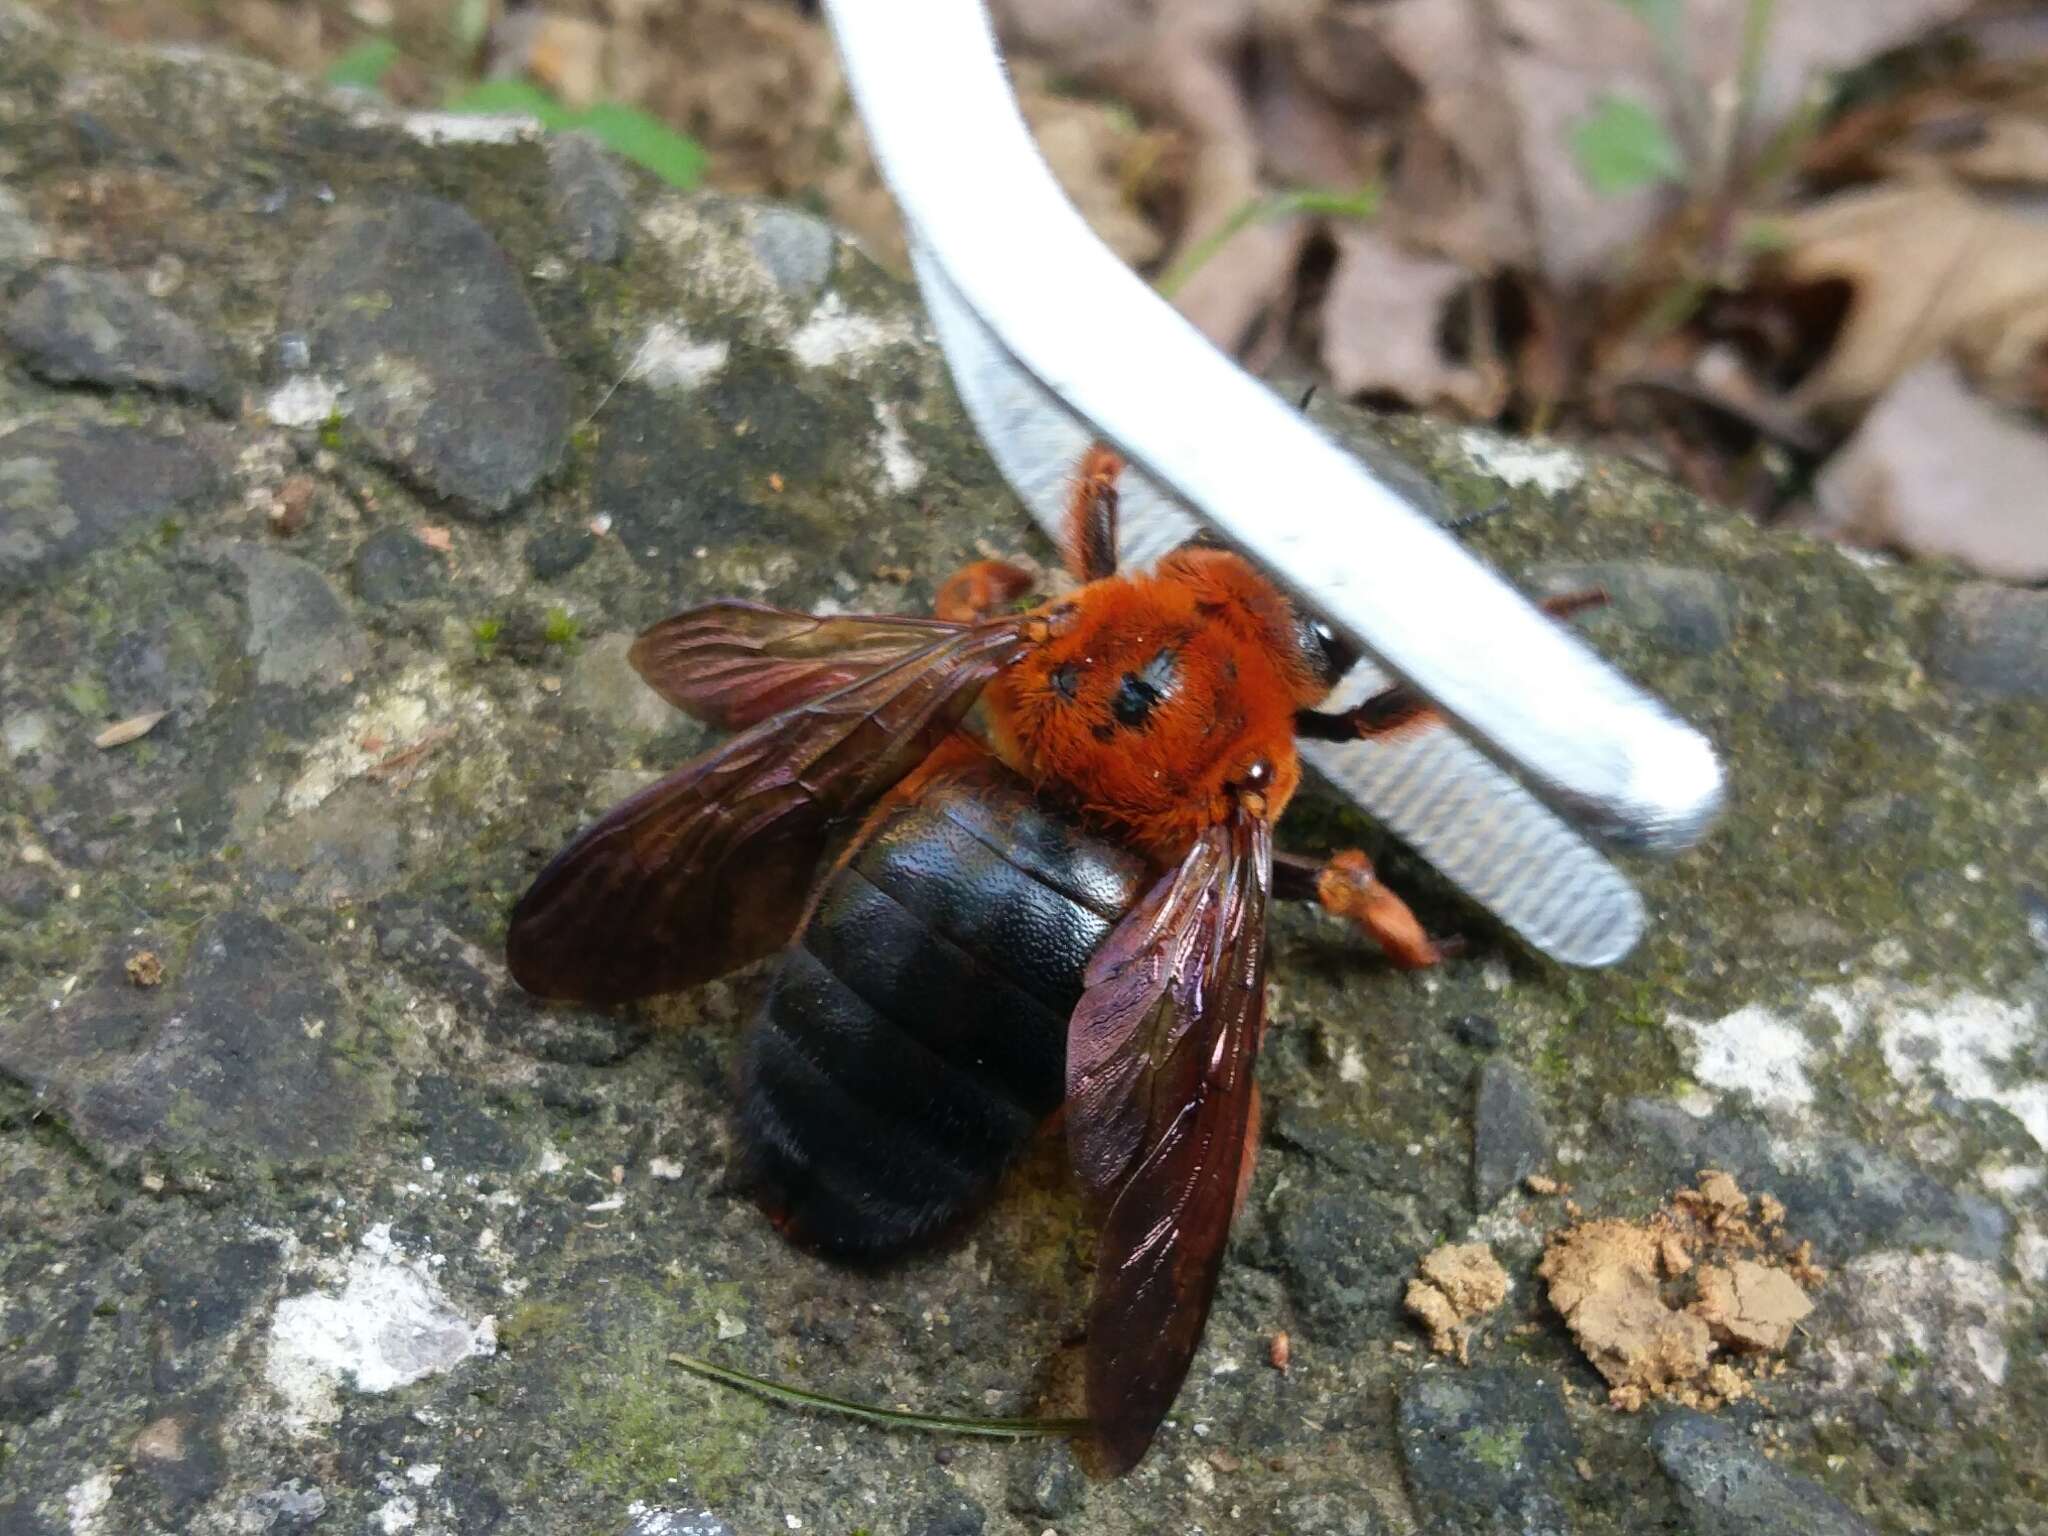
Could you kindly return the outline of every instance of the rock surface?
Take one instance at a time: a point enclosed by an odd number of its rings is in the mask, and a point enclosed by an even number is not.
[[[0,1531],[546,1533],[1404,1531],[2040,1530],[2048,1147],[2047,807],[2034,601],[1760,532],[1621,464],[1314,406],[1333,431],[1405,453],[1457,509],[1509,502],[1472,540],[1530,586],[1599,579],[1617,598],[1587,636],[1721,743],[1733,778],[1729,817],[1700,855],[1635,868],[1655,922],[1640,952],[1606,973],[1566,973],[1520,951],[1343,803],[1311,787],[1282,831],[1289,847],[1365,846],[1435,931],[1467,934],[1468,952],[1435,974],[1399,974],[1312,912],[1275,913],[1264,1149],[1195,1370],[1152,1456],[1130,1479],[1091,1485],[1059,1447],[904,1435],[770,1405],[677,1373],[678,1349],[858,1398],[985,1415],[1070,1410],[1093,1245],[1051,1146],[958,1246],[874,1274],[833,1268],[787,1246],[730,1184],[730,1081],[758,974],[625,1014],[535,1007],[507,982],[499,954],[508,905],[577,824],[707,739],[631,685],[625,638],[680,603],[727,593],[793,605],[923,611],[942,575],[989,548],[1049,558],[973,439],[911,297],[804,214],[665,190],[578,145],[449,142],[429,126],[229,60],[105,49],[37,27],[0,2],[0,274],[10,300],[83,269],[143,296],[109,362],[54,364],[75,307],[0,347]],[[1537,1145],[1589,1217],[1633,1218],[1711,1165],[1779,1198],[1829,1274],[1776,1375],[1715,1421],[1616,1414],[1532,1279],[1544,1231],[1564,1218],[1512,1179]],[[1516,1281],[1468,1368],[1429,1357],[1399,1303],[1423,1253],[1487,1241]],[[169,315],[202,339],[219,388],[136,362]],[[99,750],[106,726],[161,710],[149,735]]]

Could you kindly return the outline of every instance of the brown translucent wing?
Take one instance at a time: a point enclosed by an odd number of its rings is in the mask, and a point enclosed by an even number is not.
[[[1271,885],[1271,824],[1241,813],[1209,833],[1117,926],[1090,964],[1068,1037],[1068,1139],[1075,1167],[1091,1190],[1110,1201],[1100,1238],[1088,1333],[1087,1399],[1096,1436],[1112,1472],[1126,1471],[1142,1458],[1181,1387],[1205,1326],[1244,1172],[1254,1100],[1253,1066],[1263,1028],[1265,913]]]
[[[951,632],[847,687],[760,723],[622,803],[584,831],[542,872],[514,909],[507,940],[508,968],[523,988],[543,997],[615,1002],[696,985],[770,953],[791,938],[819,865],[835,836],[935,749],[970,709],[981,685],[1022,651],[1017,624],[994,624]]]
[[[964,628],[941,620],[904,616],[816,616],[733,599],[723,599],[676,614],[649,627],[636,638],[628,657],[643,679],[671,704],[714,727],[737,731],[836,690]]]

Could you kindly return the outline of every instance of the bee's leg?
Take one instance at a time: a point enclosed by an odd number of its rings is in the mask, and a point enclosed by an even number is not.
[[[1274,895],[1280,899],[1316,901],[1327,911],[1356,923],[1372,936],[1395,966],[1405,969],[1427,968],[1451,957],[1464,947],[1458,938],[1431,939],[1406,903],[1380,880],[1367,856],[1358,850],[1343,850],[1324,860],[1281,853],[1274,855]]]
[[[1037,577],[1020,567],[1003,561],[983,560],[964,567],[944,582],[935,596],[934,611],[936,617],[955,623],[975,623],[1007,608],[1033,590]]]
[[[1090,582],[1114,575],[1117,566],[1118,496],[1117,482],[1126,463],[1119,453],[1098,441],[1084,453],[1077,472],[1069,504],[1064,551],[1069,572],[1079,581]]]
[[[1441,716],[1413,687],[1399,682],[1369,696],[1354,707],[1340,712],[1298,711],[1295,718],[1296,735],[1311,740],[1344,741],[1388,736],[1400,731],[1438,722]],[[1604,605],[1609,599],[1604,589],[1592,588],[1548,598],[1540,604],[1545,612],[1562,621],[1586,609]]]

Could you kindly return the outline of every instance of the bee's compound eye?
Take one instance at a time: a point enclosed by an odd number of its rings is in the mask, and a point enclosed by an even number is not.
[[[1298,621],[1297,642],[1306,663],[1314,675],[1327,686],[1334,686],[1359,660],[1359,650],[1321,619],[1302,614]]]
[[[1239,777],[1240,787],[1253,790],[1263,790],[1270,785],[1273,775],[1272,765],[1266,760],[1262,758],[1255,760],[1245,768]]]

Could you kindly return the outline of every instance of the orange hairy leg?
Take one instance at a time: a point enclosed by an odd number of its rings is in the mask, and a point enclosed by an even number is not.
[[[998,560],[982,560],[962,568],[943,583],[935,596],[934,613],[937,618],[954,623],[973,624],[1007,608],[1032,590],[1036,577],[1018,566]]]
[[[1125,464],[1123,457],[1105,444],[1096,441],[1084,454],[1075,477],[1066,519],[1065,554],[1069,571],[1078,581],[1095,581],[1114,574],[1117,568],[1118,481]]]
[[[1434,966],[1463,948],[1461,939],[1431,939],[1404,900],[1380,879],[1366,855],[1356,849],[1340,851],[1323,860],[1284,853],[1275,854],[1274,895],[1280,899],[1315,901],[1326,910],[1359,926],[1372,937],[1398,968],[1417,969]]]

